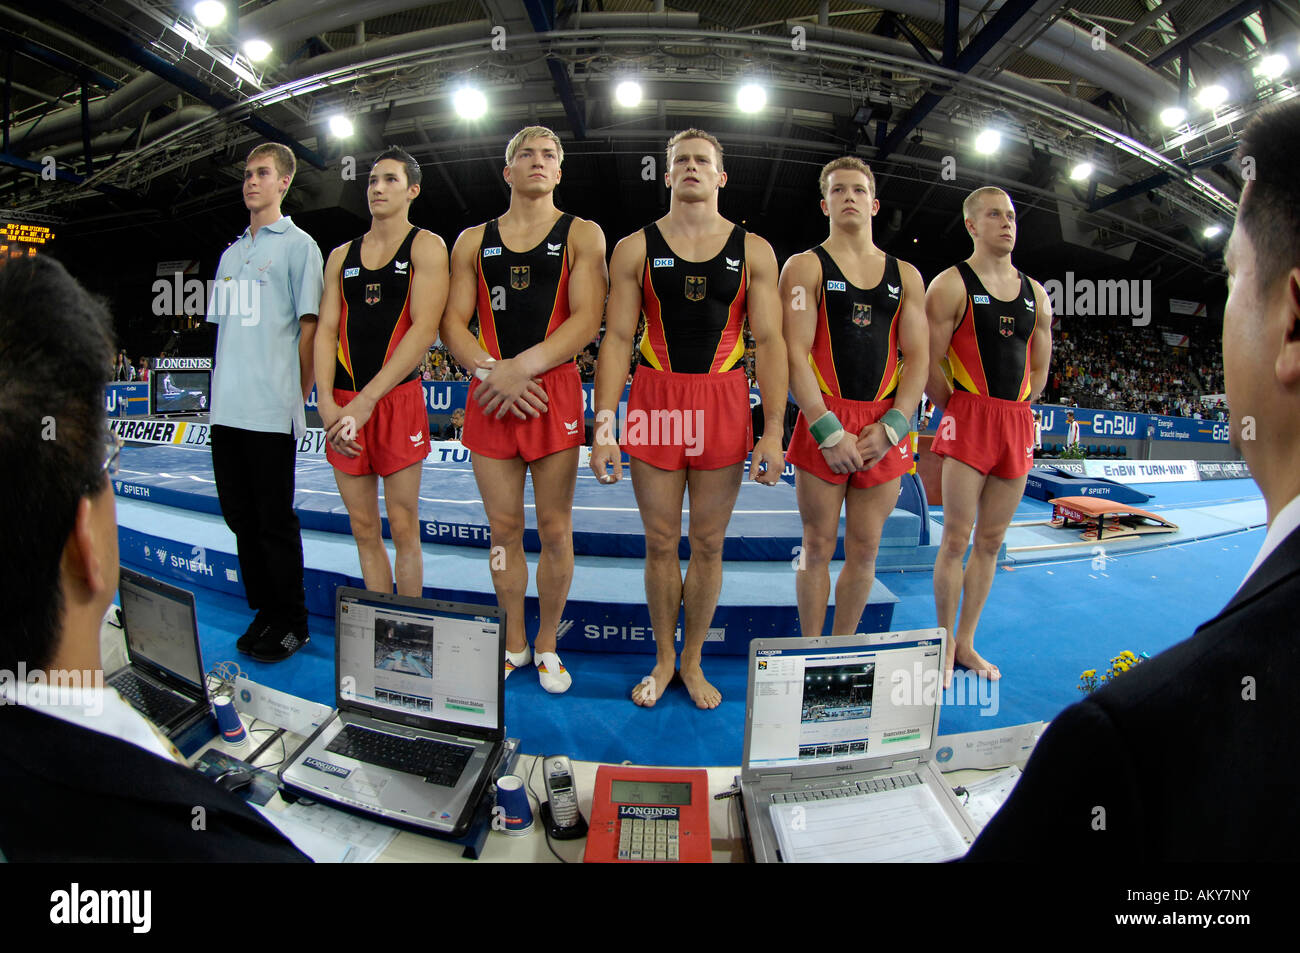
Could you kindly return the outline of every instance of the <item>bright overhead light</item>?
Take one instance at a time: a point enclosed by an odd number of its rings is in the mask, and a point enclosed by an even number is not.
[[[1226,88],[1218,84],[1214,84],[1203,88],[1198,92],[1196,99],[1199,104],[1207,109],[1216,109],[1226,101],[1229,95]]]
[[[453,98],[454,107],[457,115],[464,119],[475,120],[482,118],[487,112],[487,100],[482,91],[475,87],[465,86],[456,91]]]
[[[1213,224],[1206,227],[1203,232],[1203,236],[1208,239],[1214,238],[1221,234],[1223,230],[1222,226],[1217,224]]]
[[[329,128],[332,135],[337,138],[346,138],[352,135],[354,130],[353,124],[349,118],[341,114],[334,114],[329,119]]]
[[[224,22],[227,16],[226,4],[220,0],[201,0],[193,6],[193,12],[200,25],[206,28],[212,28],[218,26]]]
[[[742,112],[749,113],[756,113],[764,108],[767,98],[765,89],[759,85],[750,83],[743,86],[739,89],[737,97],[737,105]]]
[[[1072,170],[1070,174],[1070,178],[1075,181],[1083,181],[1090,178],[1094,170],[1094,166],[1088,162],[1079,162]]]
[[[1186,110],[1178,106],[1172,106],[1164,109],[1160,112],[1160,121],[1167,127],[1172,128],[1180,125],[1186,120]]]
[[[1276,53],[1264,57],[1259,63],[1255,70],[1256,74],[1270,80],[1278,78],[1288,69],[1289,63],[1285,55]]]
[[[997,130],[991,129],[985,129],[978,134],[975,140],[975,147],[976,151],[982,154],[990,154],[996,152],[1000,146],[1001,136]]]
[[[255,62],[260,62],[266,59],[272,51],[271,45],[265,41],[260,39],[250,39],[243,44],[243,48],[250,61]]]
[[[634,81],[627,80],[619,83],[615,92],[615,97],[618,105],[627,108],[636,107],[642,100],[642,88],[640,84]]]

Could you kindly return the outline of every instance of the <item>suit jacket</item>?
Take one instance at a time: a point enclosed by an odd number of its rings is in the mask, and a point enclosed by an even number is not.
[[[969,851],[967,860],[1115,859],[1126,860],[1295,860],[1300,857],[1300,812],[1296,809],[1300,735],[1295,682],[1300,673],[1300,533],[1297,529],[1257,568],[1225,608],[1191,636],[1063,711],[1042,736],[1012,794]],[[1122,614],[1138,607],[1115,606],[1110,611]]]
[[[308,859],[241,799],[194,771],[151,754],[133,744],[19,705],[0,705],[0,852],[10,861],[138,861],[142,860],[285,861],[300,862]]]

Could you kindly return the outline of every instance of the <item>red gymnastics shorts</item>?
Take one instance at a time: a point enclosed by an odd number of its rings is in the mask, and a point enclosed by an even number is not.
[[[896,445],[871,469],[848,473],[836,473],[831,470],[810,431],[808,422],[801,410],[798,417],[785,460],[798,468],[829,483],[841,485],[848,481],[853,488],[862,489],[889,482],[909,470],[912,465],[910,432],[904,435]],[[875,401],[856,401],[822,394],[827,410],[833,412],[846,432],[845,439],[854,439],[869,425],[879,421],[894,405],[893,400]]]
[[[347,457],[327,444],[326,454],[328,462],[342,472],[356,476],[375,474],[387,476],[423,460],[430,451],[430,432],[422,382],[417,379],[398,385],[378,400],[368,422],[359,430],[355,439],[362,447],[359,457]],[[343,409],[356,396],[356,392],[334,388],[334,401]]]
[[[987,475],[1008,479],[1023,477],[1032,469],[1035,438],[1032,412],[1027,402],[1006,400],[973,394],[963,391],[955,391],[944,409],[931,449],[936,455],[952,457]]]
[[[686,469],[713,470],[743,462],[753,445],[748,379],[741,370],[718,373],[671,373],[639,364],[632,383],[628,401],[627,419],[621,445],[630,456],[664,470],[674,471]]]
[[[475,398],[475,391],[482,382],[476,378],[470,384],[466,406],[466,416],[461,443],[473,453],[496,459],[521,458],[528,463],[558,452],[583,445],[585,439],[584,422],[584,402],[581,381],[576,365],[569,361],[544,373],[539,378],[548,399],[548,410],[535,417],[522,420],[509,411],[502,418],[486,415]]]

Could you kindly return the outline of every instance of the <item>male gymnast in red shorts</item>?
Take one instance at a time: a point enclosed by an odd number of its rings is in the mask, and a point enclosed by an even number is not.
[[[750,478],[770,486],[779,481],[783,465],[781,442],[787,379],[775,256],[767,241],[727,221],[718,211],[718,192],[726,184],[721,145],[709,134],[693,128],[677,134],[668,143],[665,183],[672,192],[668,215],[620,241],[611,260],[611,289],[595,384],[597,425],[590,467],[604,483],[621,478],[621,455],[610,425],[625,385],[639,315],[647,321],[639,347],[642,358],[632,382],[624,442],[631,461],[633,487],[645,529],[647,602],[658,653],[653,671],[632,689],[633,702],[652,707],[678,673],[696,707],[717,708],[722,694],[704,678],[700,663],[703,644],[721,592],[724,535],[742,482],[743,463],[753,438],[748,384],[742,363],[746,318],[756,345],[758,378],[764,406],[764,435],[753,448]],[[683,581],[678,553],[684,494],[689,487],[691,559]],[[678,614],[684,605],[684,643],[678,672],[675,639]]]
[[[557,654],[557,633],[573,574],[572,511],[579,449],[585,438],[583,392],[574,357],[597,332],[608,284],[603,233],[597,224],[558,210],[553,199],[562,174],[563,148],[554,131],[536,125],[522,130],[507,145],[504,178],[510,188],[510,206],[502,217],[466,230],[457,240],[452,254],[452,284],[443,333],[444,343],[462,365],[473,372],[461,442],[471,451],[473,468],[492,534],[491,571],[498,600],[507,617],[506,675],[533,660],[545,691],[562,694],[573,680]],[[523,621],[528,572],[523,550],[525,477],[532,474],[540,552],[537,570],[539,628],[531,651]],[[480,325],[477,340],[467,328],[475,312]]]
[[[869,597],[882,527],[898,500],[901,475],[912,467],[909,413],[918,405],[928,372],[928,332],[924,308],[924,284],[917,268],[886,254],[873,243],[872,218],[879,208],[872,171],[862,160],[849,156],[830,161],[820,173],[821,208],[829,221],[829,238],[821,245],[788,259],[780,278],[791,389],[801,410],[785,459],[796,467],[796,489],[803,526],[802,558],[796,584],[801,631],[805,637],[822,636],[830,587],[828,565],[836,550],[841,510],[845,512],[844,563],[837,582],[832,634],[854,634]]]
[[[418,498],[423,460],[429,451],[430,439],[423,388],[416,369],[435,339],[448,288],[447,250],[440,236],[411,226],[408,209],[420,190],[421,168],[405,151],[392,146],[375,158],[366,191],[373,218],[368,233],[334,250],[327,261],[315,355],[319,413],[327,433],[326,457],[333,466],[358,549],[366,589],[391,593],[395,574],[383,542],[377,480],[383,477],[385,508],[395,549],[396,590],[401,595],[420,597],[423,590],[423,563],[419,531]]]
[[[1010,259],[1016,238],[1016,216],[1010,197],[1001,189],[986,187],[972,191],[963,204],[964,223],[975,245],[972,257],[942,272],[927,289],[926,310],[930,328],[930,368],[926,392],[944,412],[931,450],[942,458],[943,536],[934,571],[937,623],[949,633],[944,686],[950,686],[954,661],[993,681],[1002,677],[999,668],[974,650],[974,633],[996,569],[996,559],[1008,526],[1021,499],[1034,454],[1034,429],[1030,406],[1046,385],[1051,348],[1049,299],[1040,284],[1017,270]],[[969,562],[961,566],[973,529],[974,541]]]

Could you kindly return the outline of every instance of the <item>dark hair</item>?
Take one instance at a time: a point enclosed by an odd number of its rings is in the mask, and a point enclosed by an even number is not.
[[[372,163],[372,169],[382,160],[395,160],[403,164],[405,168],[408,186],[421,184],[422,172],[420,164],[406,151],[396,146],[389,146],[384,151],[377,155]]]
[[[0,263],[0,461],[0,522],[8,536],[0,550],[0,578],[15,597],[7,601],[5,623],[0,628],[0,669],[14,671],[21,660],[30,668],[46,668],[56,650],[63,607],[60,570],[63,548],[73,528],[79,499],[99,489],[107,491],[102,473],[105,445],[104,386],[111,376],[114,352],[109,312],[71,277],[61,264],[45,255]]]
[[[1238,211],[1238,220],[1250,237],[1257,263],[1261,291],[1269,289],[1289,270],[1300,265],[1300,181],[1295,172],[1296,155],[1300,155],[1300,99],[1294,100],[1268,107],[1256,115],[1244,131],[1237,158],[1252,160],[1254,176],[1243,195]]]

